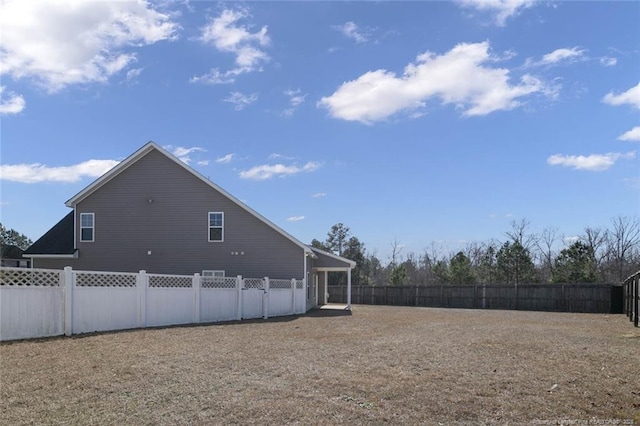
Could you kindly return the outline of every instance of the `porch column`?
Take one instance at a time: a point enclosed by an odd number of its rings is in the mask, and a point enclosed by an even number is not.
[[[348,268],[347,271],[347,303],[346,310],[351,310],[351,268]]]
[[[325,291],[324,302],[325,304],[328,303],[328,299],[327,295],[329,291],[328,288],[328,272],[326,269],[324,272],[324,287]]]

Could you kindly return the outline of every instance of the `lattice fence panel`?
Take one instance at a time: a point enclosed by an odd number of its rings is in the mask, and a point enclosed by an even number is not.
[[[193,276],[169,275],[161,275],[149,274],[149,287],[156,288],[192,288],[193,284]]]
[[[269,284],[270,288],[275,289],[291,289],[292,285],[292,281],[290,280],[276,279],[270,279]]]
[[[0,271],[0,286],[33,286],[56,287],[61,285],[63,271],[55,270],[40,270],[20,268],[2,268]]]
[[[244,288],[249,289],[264,289],[264,280],[260,278],[245,278],[244,281]]]
[[[296,287],[297,289],[301,289],[303,288],[303,284],[304,284],[303,280],[296,280]]]
[[[201,277],[201,288],[236,288],[237,278],[233,277]]]
[[[76,272],[76,286],[83,287],[136,287],[136,278],[137,274],[123,274],[87,272]]]

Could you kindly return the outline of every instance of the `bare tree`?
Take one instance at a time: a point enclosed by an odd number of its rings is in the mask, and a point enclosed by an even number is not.
[[[403,246],[397,239],[393,239],[395,240],[391,243],[392,251],[391,258],[391,262],[394,266],[398,265],[399,261],[401,261],[400,256]]]
[[[472,241],[471,242],[467,242],[462,251],[467,257],[470,261],[473,267],[477,266],[481,258],[484,251],[483,243]]]
[[[407,277],[409,284],[413,285],[424,284],[424,274],[420,267],[420,260],[413,252],[409,252],[406,256],[404,263]]]
[[[538,250],[538,255],[541,261],[541,279],[547,282],[551,282],[553,274],[553,263],[555,256],[553,248],[556,243],[560,238],[560,235],[558,229],[554,227],[548,227],[543,230],[535,241],[535,246]]]
[[[616,270],[616,280],[621,283],[631,272],[632,266],[630,263],[630,256],[637,247],[640,242],[640,223],[637,217],[632,218],[624,216],[618,216],[612,219],[612,228],[610,233],[609,244],[610,254]]]
[[[530,226],[530,222],[525,219],[521,219],[519,222],[515,220],[511,221],[511,229],[504,234],[511,239],[514,243],[518,243],[526,249],[531,250],[532,246],[536,243],[537,239],[536,234],[530,233],[529,230]]]
[[[599,227],[595,228],[589,227],[584,228],[584,234],[579,237],[589,248],[590,252],[593,256],[592,261],[594,275],[600,280],[605,280],[603,271],[601,270],[603,262],[608,256],[608,248],[609,232],[605,229]]]

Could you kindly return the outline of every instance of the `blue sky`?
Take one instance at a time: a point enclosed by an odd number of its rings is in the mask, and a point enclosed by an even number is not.
[[[1,208],[3,224],[36,240],[69,211],[64,202],[151,139],[302,241],[323,240],[332,224],[343,222],[371,250],[385,258],[394,240],[402,243],[404,252],[420,253],[435,241],[447,250],[469,241],[502,239],[512,220],[528,219],[533,233],[554,226],[567,236],[579,235],[585,226],[609,226],[611,217],[639,215],[640,171],[637,151],[640,135],[640,2],[537,2],[522,0],[468,0],[453,2],[179,2],[7,1],[0,5]]]

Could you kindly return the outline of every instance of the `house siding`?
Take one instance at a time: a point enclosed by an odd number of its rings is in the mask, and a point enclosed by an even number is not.
[[[304,274],[304,249],[158,151],[152,150],[76,205],[75,226],[79,230],[80,213],[95,213],[95,242],[81,242],[76,234],[77,259],[34,259],[34,268],[60,268],[67,266],[84,270],[105,270],[131,272],[145,270],[150,273],[185,274],[199,273],[203,270],[224,270],[227,276],[290,278],[302,279]],[[224,242],[208,242],[208,212],[224,212]]]

